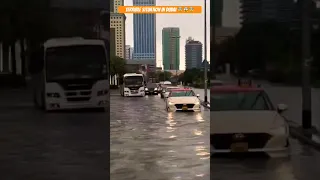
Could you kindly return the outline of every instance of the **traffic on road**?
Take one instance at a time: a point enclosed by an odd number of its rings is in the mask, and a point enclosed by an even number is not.
[[[111,93],[111,104],[110,139],[111,143],[110,150],[110,167],[111,179],[124,180],[130,179],[135,180],[149,179],[162,180],[164,179],[169,180],[179,179],[188,180],[210,180],[210,138],[209,134],[210,116],[210,111],[198,105],[200,100],[192,89],[180,87],[176,87],[175,89],[167,93],[168,95],[162,99],[160,95],[147,95],[143,97],[122,97],[116,90]],[[184,105],[191,103],[200,108],[195,112],[176,112],[177,109],[182,110]],[[179,103],[173,105],[174,100]],[[181,109],[175,107],[179,106],[182,104]],[[164,97],[167,91],[163,91]],[[161,84],[163,89],[165,84]]]
[[[211,145],[219,146],[226,143],[212,138],[212,134],[221,131],[229,131],[235,133],[231,140],[240,139],[244,140],[247,136],[246,131],[265,132],[273,136],[274,140],[269,139],[265,146],[278,146],[283,148],[287,153],[281,154],[281,156],[263,156],[268,154],[269,147],[266,154],[259,154],[250,152],[250,145],[252,139],[248,138],[245,142],[237,141],[237,146],[232,146],[222,154],[215,148],[211,146],[212,155],[211,158],[211,179],[227,180],[236,177],[240,180],[254,180],[256,179],[269,180],[277,179],[282,180],[298,180],[309,179],[313,180],[317,179],[320,174],[318,170],[320,157],[320,153],[312,147],[304,144],[295,139],[291,138],[288,134],[288,129],[284,126],[289,126],[290,122],[283,123],[287,118],[280,118],[279,115],[286,116],[286,113],[293,113],[290,110],[292,99],[297,99],[291,96],[290,101],[285,99],[286,93],[276,95],[276,91],[269,91],[272,89],[280,89],[271,85],[253,86],[249,86],[245,84],[239,87],[238,81],[228,82],[223,81],[223,85],[214,86],[211,92],[211,132]],[[252,93],[258,91],[262,91],[259,97],[255,96],[252,98],[245,98],[245,93]],[[256,109],[259,99],[262,103],[262,98],[266,101],[270,101]],[[269,107],[273,104],[278,104],[277,108],[273,108],[265,109],[267,103],[269,103]],[[224,94],[227,93],[230,100],[228,104],[224,100],[228,97]],[[275,113],[271,117],[265,113]],[[232,98],[237,103],[230,103]],[[256,142],[263,143],[262,139]],[[263,110],[269,112],[258,112]],[[239,112],[233,110],[237,108]],[[288,106],[282,103],[288,103]],[[254,101],[255,106],[252,105]],[[223,121],[228,123],[221,123]]]
[[[275,108],[263,88],[254,86],[251,81],[241,82],[240,79],[237,85],[216,86],[211,89],[212,106],[211,107],[211,115],[215,119],[210,123],[211,143],[211,151],[213,154],[224,153],[233,153],[260,152],[265,153],[271,157],[284,157],[288,156],[289,140],[289,126],[285,119],[281,115],[287,108],[285,104],[280,104]]]

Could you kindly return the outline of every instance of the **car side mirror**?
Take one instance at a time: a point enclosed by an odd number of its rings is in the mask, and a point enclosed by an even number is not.
[[[277,108],[278,113],[282,113],[288,109],[288,106],[285,104],[279,104],[278,103]]]
[[[198,94],[195,95],[198,97],[200,97],[200,95]]]

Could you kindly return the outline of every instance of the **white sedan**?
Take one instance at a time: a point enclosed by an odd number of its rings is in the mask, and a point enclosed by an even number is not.
[[[211,116],[212,118],[210,126],[211,138],[211,153],[230,153],[259,152],[265,153],[271,157],[285,157],[289,155],[289,127],[287,122],[280,114],[288,108],[285,104],[279,104],[276,109],[271,102],[268,96],[262,88],[254,87],[222,86],[216,86],[211,89]]]
[[[176,111],[201,111],[201,103],[199,99],[199,95],[197,95],[190,89],[172,89],[169,94],[165,94],[166,102],[166,107],[167,111],[173,112]]]

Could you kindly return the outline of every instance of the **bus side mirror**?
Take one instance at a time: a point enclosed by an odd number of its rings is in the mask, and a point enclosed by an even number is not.
[[[43,70],[44,66],[44,48],[41,48],[36,51],[32,52],[29,57],[29,65],[28,69],[31,74],[35,74],[39,73]]]

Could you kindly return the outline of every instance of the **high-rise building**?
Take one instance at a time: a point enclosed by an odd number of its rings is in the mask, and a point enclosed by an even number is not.
[[[294,4],[295,4],[293,0],[240,0],[241,4],[242,24],[260,22],[267,20],[274,20],[283,23],[291,23],[293,16]]]
[[[109,39],[110,45],[110,56],[112,57],[116,56],[116,29],[114,28],[110,28],[110,41]]]
[[[134,14],[133,17],[133,22],[134,44],[134,53],[133,55],[135,60],[147,60],[154,61],[153,64],[155,64],[156,60],[156,15],[154,14]],[[136,6],[155,6],[156,4],[156,0],[133,0],[133,5]]]
[[[212,14],[211,12],[212,17],[210,18],[211,22],[210,24],[214,25],[214,27],[221,27],[222,25],[222,21],[223,5],[223,0],[212,0],[210,4],[211,7],[210,7]]]
[[[179,70],[180,62],[180,31],[178,27],[167,27],[162,29],[162,51],[163,65],[163,69],[166,70]]]
[[[115,30],[115,50],[114,54],[119,57],[123,58],[127,58],[125,56],[125,23],[126,17],[124,14],[118,13],[118,7],[124,5],[124,0],[112,0],[111,3],[112,8],[110,9],[114,11],[111,11],[110,20],[110,28],[114,28]],[[111,54],[113,53],[112,51]]]
[[[186,70],[195,68],[200,69],[202,64],[203,56],[202,50],[203,46],[201,42],[197,41],[196,41],[190,37],[186,40],[185,49],[185,54]]]
[[[130,45],[126,45],[126,59],[128,60],[132,60],[133,58],[133,49]]]

